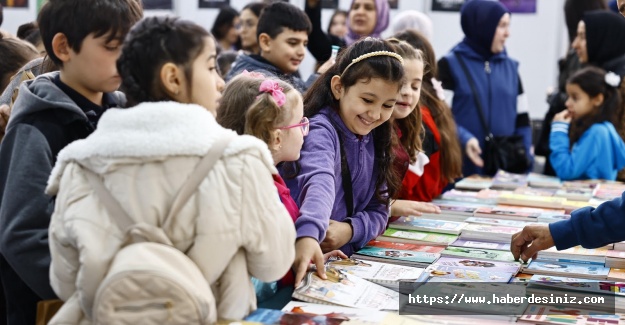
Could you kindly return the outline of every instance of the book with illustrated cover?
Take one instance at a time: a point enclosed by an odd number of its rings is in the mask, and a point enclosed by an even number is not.
[[[338,306],[316,304],[304,302],[292,301],[281,309],[282,313],[295,314],[316,315],[330,317],[337,319],[347,319],[346,323],[339,323],[338,324],[351,325],[416,325],[425,324],[393,313],[375,310],[354,308]],[[306,322],[286,323],[296,325],[311,324]],[[337,322],[328,322],[320,324],[329,325],[335,325]],[[285,325],[285,323],[276,323],[281,325]],[[312,324],[317,325],[316,322]]]
[[[480,208],[475,211],[474,216],[477,217],[483,217],[503,219],[521,221],[525,221],[529,222],[536,221],[537,218],[541,216],[541,213],[537,212],[533,212],[523,211],[520,209],[512,208],[496,207],[491,208]]]
[[[469,269],[480,269],[489,271],[502,272],[516,274],[519,270],[522,265],[518,262],[512,262],[490,261],[463,258],[449,257],[441,257],[431,266],[436,267],[440,266],[451,267]]]
[[[473,248],[484,249],[497,250],[506,251],[510,251],[510,242],[491,242],[472,240],[468,240],[460,238],[450,244],[450,246],[457,247]]]
[[[509,272],[493,271],[486,269],[475,268],[467,269],[469,268],[451,266],[433,265],[424,270],[429,274],[428,282],[441,282],[445,283],[454,282],[485,282],[494,283],[492,282],[508,283],[514,273]]]
[[[511,252],[507,251],[490,250],[486,249],[481,249],[458,247],[454,247],[450,246],[441,252],[441,256],[456,257],[471,259],[481,260],[486,261],[496,261],[511,262],[515,262],[514,258]]]
[[[557,197],[551,197],[523,195],[514,193],[509,194],[505,193],[500,196],[497,200],[498,204],[513,205],[528,207],[533,207],[555,209],[563,209],[567,200],[568,199]]]
[[[598,184],[596,188],[593,191],[593,196],[598,199],[611,200],[622,196],[623,192],[625,192],[625,184]]]
[[[562,213],[564,214],[544,214],[540,216],[537,220],[537,222],[542,223],[550,223],[559,221],[564,220],[569,220],[571,216],[569,215],[571,214],[566,214]]]
[[[466,223],[460,222],[444,221],[431,219],[427,219],[419,217],[399,217],[397,220],[390,222],[389,227],[396,229],[414,230],[438,233],[454,234],[455,235],[459,234]]]
[[[543,188],[558,189],[562,187],[563,185],[561,181],[558,177],[553,176],[549,176],[537,173],[530,173],[527,178],[529,186],[536,188]]]
[[[493,179],[492,184],[490,188],[495,189],[510,190],[514,190],[518,188],[527,186],[528,180],[527,181],[528,175],[526,174],[518,174],[510,173],[502,170],[498,170]]]
[[[373,247],[398,250],[411,251],[433,253],[440,253],[445,248],[440,246],[433,246],[414,244],[393,242],[389,241],[373,240],[368,242],[366,246]]]
[[[524,273],[535,274],[561,276],[569,276],[573,275],[577,277],[581,277],[591,279],[607,279],[610,269],[599,265],[583,264],[577,264],[561,262],[551,262],[547,261],[545,262],[538,260],[532,260],[523,270]]]
[[[538,305],[529,305],[523,315],[519,319],[519,324],[534,324],[577,325],[625,325],[623,314],[610,314],[580,309],[570,308],[558,306]]]
[[[459,181],[454,184],[454,188],[462,190],[470,190],[477,191],[483,189],[487,189],[491,187],[493,180],[491,177],[489,177],[478,175],[472,175],[467,177],[466,177]]]
[[[536,260],[549,261],[567,262],[581,264],[595,264],[603,266],[605,265],[608,249],[604,247],[593,249],[587,249],[580,246],[576,246],[565,250],[557,250],[556,247],[552,247],[546,250],[540,251]]]
[[[335,305],[376,310],[393,310],[397,311],[399,308],[400,293],[350,274],[329,267],[326,271],[329,280],[324,280],[318,277],[315,272],[309,272],[305,277],[302,283],[293,293],[292,297],[299,300],[314,303]]]
[[[339,269],[369,281],[383,285],[399,285],[399,281],[412,282],[416,282],[421,276],[424,270],[423,268],[411,267],[371,261],[366,261],[352,258],[350,259],[341,259],[328,262],[328,266]]]
[[[517,227],[499,226],[479,224],[469,224],[463,228],[463,230],[461,233],[460,238],[470,240],[510,241],[512,236],[513,235],[522,230],[522,228]]]
[[[456,240],[459,237],[455,235],[425,232],[420,231],[400,230],[389,228],[377,239],[380,240],[418,244],[441,246],[446,246],[450,243]]]
[[[522,195],[537,196],[552,197],[558,191],[557,189],[543,188],[523,187],[521,187],[516,189],[512,192],[514,193]]]
[[[424,266],[430,264],[440,257],[440,253],[434,253],[414,251],[407,251],[366,246],[354,254],[353,257],[365,260],[383,262],[411,266]]]
[[[573,211],[581,208],[588,207],[596,207],[600,204],[591,202],[592,200],[587,202],[583,201],[574,201],[569,200],[565,201],[562,207],[564,208],[566,213],[569,214]]]
[[[548,288],[573,291],[588,292],[596,294],[618,295],[625,296],[625,283],[601,281],[594,279],[586,279],[567,277],[540,275],[533,275],[528,286],[528,291],[532,288]]]
[[[525,284],[530,282],[531,278],[534,275],[530,274],[522,273],[517,273],[510,281],[509,283],[514,283]]]
[[[508,220],[498,219],[486,217],[470,217],[465,220],[466,223],[490,225],[501,226],[511,227],[522,228],[529,224],[529,222],[512,220]]]
[[[563,197],[568,200],[577,201],[583,201],[588,202],[593,196],[593,189],[575,188],[564,188],[557,191],[553,196],[559,197]]]

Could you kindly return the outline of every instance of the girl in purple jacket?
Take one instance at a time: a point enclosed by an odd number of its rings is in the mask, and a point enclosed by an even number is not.
[[[300,209],[300,216],[296,222],[297,234],[295,268],[297,285],[306,273],[311,259],[316,264],[319,275],[325,278],[322,253],[338,249],[350,255],[383,232],[389,215],[389,201],[398,190],[400,182],[392,167],[393,156],[391,138],[392,126],[388,120],[393,112],[404,77],[403,60],[385,40],[367,38],[353,44],[339,55],[335,65],[317,79],[304,98],[304,115],[310,119],[310,131],[302,149],[300,159],[295,163],[284,163],[280,171]]]

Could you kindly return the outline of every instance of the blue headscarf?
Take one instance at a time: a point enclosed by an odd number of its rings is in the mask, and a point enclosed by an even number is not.
[[[463,42],[468,45],[485,59],[489,59],[493,54],[491,51],[492,44],[496,29],[502,17],[509,12],[505,6],[498,1],[482,0],[472,0],[465,3],[461,10],[461,23],[462,29],[465,35]]]

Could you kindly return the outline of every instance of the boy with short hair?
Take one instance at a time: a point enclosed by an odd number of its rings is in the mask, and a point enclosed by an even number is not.
[[[116,61],[120,54],[122,41],[133,24],[142,17],[142,9],[138,0],[49,0],[42,8],[38,17],[38,23],[44,45],[49,56],[61,70],[44,75],[21,84],[19,95],[14,105],[5,137],[0,147],[0,273],[6,297],[9,324],[34,324],[38,301],[57,298],[49,282],[50,251],[48,245],[48,230],[50,218],[54,208],[54,198],[46,196],[44,192],[51,171],[60,150],[73,141],[84,138],[94,131],[99,118],[106,109],[123,105],[125,100],[123,94],[115,92],[121,82],[116,67]]]
[[[309,18],[303,11],[293,5],[283,2],[275,2],[264,9],[259,19],[257,27],[257,37],[261,55],[242,55],[237,58],[226,77],[226,82],[245,70],[260,72],[268,76],[275,76],[288,82],[302,93],[306,90],[310,80],[305,84],[297,72],[306,52],[306,48],[308,41],[308,36],[312,28]],[[312,79],[317,78],[313,74]]]

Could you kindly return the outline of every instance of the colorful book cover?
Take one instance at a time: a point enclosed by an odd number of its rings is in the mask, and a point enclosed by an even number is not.
[[[555,189],[545,188],[523,187],[522,187],[515,189],[513,192],[517,194],[524,195],[537,196],[552,197],[559,190]]]
[[[439,207],[441,211],[441,214],[452,214],[467,215],[471,215],[475,212],[476,208],[458,205],[442,204],[438,204]]]
[[[537,259],[542,260],[557,261],[584,264],[593,264],[604,265],[608,251],[605,247],[593,249],[587,249],[580,246],[576,246],[565,250],[557,250],[556,247],[552,247],[546,250],[539,252]]]
[[[478,175],[473,175],[466,177],[459,181],[455,183],[454,187],[458,189],[473,190],[477,190],[490,188],[492,184],[493,180],[491,177],[482,176]]]
[[[347,273],[351,274],[372,282],[382,284],[397,284],[401,281],[417,281],[421,276],[424,270],[420,268],[397,265],[372,261],[365,261],[352,258],[350,259],[343,259],[331,261],[328,264],[329,266],[341,269]]]
[[[623,325],[623,314],[608,314],[580,309],[570,308],[558,306],[536,305],[529,305],[523,315],[519,319],[520,323],[538,324],[583,325]]]
[[[542,274],[571,274],[580,277],[589,276],[593,278],[607,278],[610,269],[597,265],[585,265],[561,262],[557,262],[533,260],[524,270],[525,273]]]
[[[528,222],[512,220],[507,220],[497,219],[485,217],[471,217],[467,219],[464,222],[469,223],[489,225],[500,226],[511,227],[522,228],[529,224]]]
[[[467,223],[459,222],[445,221],[421,218],[422,217],[399,217],[398,219],[390,223],[389,227],[396,229],[418,230],[422,231],[426,231],[438,233],[459,234],[462,229]]]
[[[587,201],[591,199],[593,195],[593,189],[573,188],[564,188],[557,191],[553,196],[567,198],[568,200],[583,201]]]
[[[514,258],[511,252],[507,251],[502,251],[483,249],[478,249],[459,247],[454,247],[448,246],[441,254],[441,256],[449,256],[466,258],[484,260],[488,260],[510,262],[515,262]]]
[[[530,173],[528,176],[528,185],[532,187],[548,188],[557,189],[562,187],[562,182],[558,177],[550,176],[545,175],[537,173]]]
[[[491,271],[487,269],[457,267],[451,266],[433,265],[425,270],[430,274],[428,282],[490,282],[488,283],[496,282],[507,283],[512,277],[513,273],[509,272]]]
[[[527,186],[527,174],[518,174],[510,173],[502,170],[498,170],[493,179],[491,188],[496,189],[514,189]]]
[[[412,251],[407,251],[381,248],[377,247],[371,247],[367,246],[358,251],[357,254],[369,256],[376,257],[384,258],[392,260],[398,260],[419,263],[431,263],[435,261],[440,255],[439,253],[435,253]]]
[[[367,309],[363,309],[317,304],[296,301],[292,301],[282,308],[282,312],[293,314],[302,314],[327,316],[331,316],[335,318],[347,318],[350,320],[342,324],[367,325],[421,325],[422,323],[393,313]],[[312,324],[304,322],[283,323],[278,324],[290,325],[289,324],[297,325]],[[322,324],[329,325],[341,324],[333,321]]]
[[[515,274],[520,270],[521,264],[517,262],[488,261],[471,259],[450,257],[441,257],[431,266],[440,266],[460,268],[469,269],[477,269],[486,270],[490,272],[503,272],[508,273]]]
[[[334,269],[330,268],[326,270],[329,280],[324,280],[318,277],[315,272],[309,272],[302,283],[293,293],[293,298],[309,302],[316,303],[337,305],[349,307],[370,309],[377,310],[393,310],[397,311],[399,308],[399,293],[350,274]],[[332,276],[335,272],[337,276]]]
[[[436,244],[440,244],[447,245],[457,239],[458,237],[454,235],[444,234],[440,234],[425,232],[418,231],[400,230],[389,228],[383,233],[383,237],[386,237],[390,239],[402,239],[412,241],[424,242]]]
[[[419,252],[435,253],[440,253],[445,248],[440,246],[433,246],[414,244],[406,243],[402,243],[387,241],[376,240],[372,240],[365,246],[374,247],[395,250],[414,251]]]
[[[498,199],[498,204],[517,205],[531,207],[543,207],[548,208],[559,209],[563,208],[567,200],[565,198],[553,197],[534,196],[511,193],[511,194],[506,193],[501,195]]]
[[[537,212],[526,212],[515,209],[496,207],[492,208],[480,208],[475,211],[474,216],[482,217],[499,218],[521,220],[530,220],[538,218],[541,214]]]
[[[587,292],[590,292],[596,294],[608,294],[625,295],[625,283],[601,281],[594,279],[586,279],[567,277],[541,275],[535,274],[530,280],[530,285],[533,287],[546,287],[564,290]]]
[[[510,242],[489,242],[473,240],[468,240],[460,238],[449,245],[451,246],[458,247],[473,248],[508,251],[510,250]]]
[[[512,238],[510,237],[523,229],[519,227],[498,226],[478,224],[468,224],[463,230],[461,234],[462,238],[494,238],[492,237],[501,238]]]

